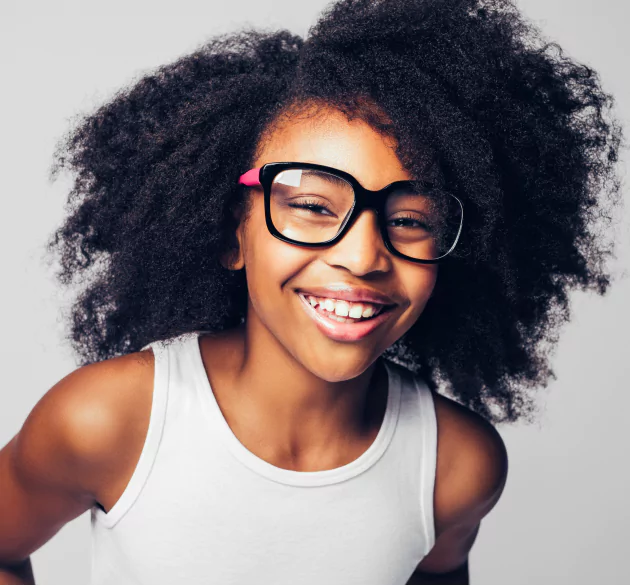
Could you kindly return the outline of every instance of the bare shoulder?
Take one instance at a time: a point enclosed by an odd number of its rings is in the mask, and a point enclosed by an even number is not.
[[[19,459],[27,469],[50,478],[57,478],[59,483],[72,482],[72,488],[93,495],[97,502],[108,501],[133,469],[139,457],[149,424],[152,399],[154,359],[152,350],[148,349],[80,367],[67,375],[48,390],[31,411],[15,440]],[[50,459],[53,449],[57,456]]]
[[[78,368],[53,385],[32,408],[18,433],[0,451],[0,565],[20,563],[49,539],[65,524],[96,504],[101,503],[107,508],[123,491],[139,458],[148,427],[152,400],[153,376],[153,356],[150,350],[91,364]]]
[[[438,456],[434,493],[434,519],[436,540],[434,546],[420,563],[408,583],[439,583],[427,581],[426,573],[441,573],[452,572],[464,564],[477,536],[481,521],[498,502],[506,482],[508,469],[507,451],[501,436],[494,426],[479,415],[447,397],[433,392],[438,430]],[[465,583],[461,582],[443,582],[448,583]]]
[[[436,477],[436,507],[440,515],[441,525],[447,526],[452,522],[460,521],[468,515],[485,509],[501,490],[506,480],[508,467],[507,451],[502,437],[493,425],[478,414],[443,395],[433,393],[438,429],[438,457],[443,460]]]

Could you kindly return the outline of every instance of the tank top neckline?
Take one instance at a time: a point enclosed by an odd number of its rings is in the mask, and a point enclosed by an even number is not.
[[[336,468],[318,471],[297,471],[278,467],[257,456],[242,444],[231,429],[221,411],[211,386],[204,366],[199,342],[199,338],[202,332],[197,332],[185,341],[185,349],[191,358],[193,375],[199,386],[203,400],[201,402],[211,420],[216,423],[216,430],[231,452],[240,462],[259,475],[282,484],[303,487],[313,487],[334,484],[347,480],[358,475],[372,467],[383,455],[390,444],[397,426],[401,402],[401,383],[400,374],[385,359],[384,362],[388,376],[388,390],[385,414],[378,433],[371,445],[359,457],[347,464]]]

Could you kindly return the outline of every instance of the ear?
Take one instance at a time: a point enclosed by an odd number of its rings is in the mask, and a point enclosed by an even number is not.
[[[228,270],[237,271],[244,268],[243,241],[243,222],[241,222],[241,215],[240,211],[234,211],[233,215],[237,225],[236,229],[233,235],[229,250],[223,252],[220,256],[220,262],[222,266]]]
[[[244,262],[241,252],[240,245],[238,250],[233,249],[225,253],[220,256],[220,263],[224,268],[228,270],[235,271],[241,270],[244,266]]]

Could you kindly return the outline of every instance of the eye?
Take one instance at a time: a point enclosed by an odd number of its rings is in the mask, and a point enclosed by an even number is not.
[[[327,206],[322,204],[321,199],[312,199],[302,198],[287,204],[287,207],[306,210],[311,213],[315,215],[325,215],[336,216]]]
[[[393,218],[388,221],[388,226],[395,228],[401,228],[422,229],[429,232],[431,231],[431,227],[420,217],[420,219],[417,215],[409,214],[408,215],[400,216]]]

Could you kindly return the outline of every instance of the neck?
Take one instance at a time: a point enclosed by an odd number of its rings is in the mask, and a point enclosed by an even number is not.
[[[221,385],[212,385],[218,401],[229,425],[242,442],[254,446],[263,458],[269,461],[283,462],[287,468],[311,469],[334,468],[358,457],[374,439],[382,422],[386,404],[387,374],[383,366],[375,362],[353,379],[332,382],[323,379],[307,369],[290,354],[264,325],[255,319],[248,319],[245,325],[231,331],[219,345],[221,349],[210,353],[212,362],[223,372]]]

